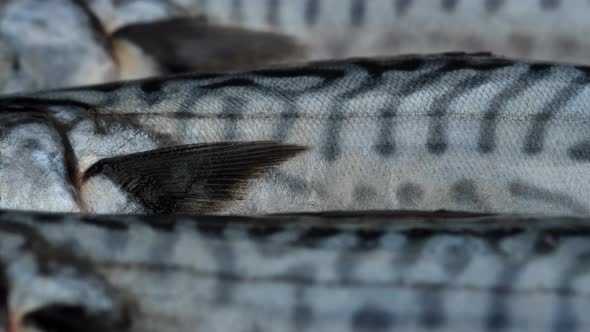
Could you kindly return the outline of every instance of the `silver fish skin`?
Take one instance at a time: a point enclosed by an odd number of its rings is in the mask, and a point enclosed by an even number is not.
[[[219,216],[215,217],[89,216],[3,211],[0,216],[0,257],[8,314],[5,318],[15,331],[54,331],[59,327],[74,331],[157,331],[176,332],[207,331],[337,331],[341,332],[430,331],[587,331],[590,327],[588,315],[590,275],[588,265],[590,222],[587,218],[575,218],[454,213],[394,212],[350,212],[253,217]]]
[[[385,209],[456,210],[504,213],[536,213],[586,215],[590,212],[590,135],[588,131],[590,92],[588,67],[512,61],[487,54],[448,54],[377,59],[356,59],[274,67],[273,69],[222,75],[181,76],[6,97],[0,100],[0,125],[3,133],[0,148],[0,208],[100,213],[195,213],[252,214],[298,211]],[[246,158],[238,152],[242,147],[268,161]],[[241,174],[254,169],[264,173]],[[207,161],[198,158],[205,150]],[[202,144],[191,149],[185,144]],[[232,147],[226,154],[224,144]]]
[[[0,42],[1,48],[0,65],[3,69],[0,75],[0,93],[10,93],[88,84],[96,84],[114,80],[117,76],[117,65],[113,60],[106,37],[99,21],[83,6],[75,0],[5,0],[0,3]]]
[[[254,1],[224,0],[217,1],[173,0],[57,0],[51,3],[41,0],[7,0],[0,3],[0,93],[12,93],[148,77],[171,73],[243,70],[263,67],[269,64],[317,59],[450,51],[490,51],[512,57],[588,64],[589,46],[586,36],[590,28],[585,16],[590,4],[584,0],[557,1],[523,0],[430,1],[426,0],[332,0]],[[140,30],[130,34],[129,27],[140,25]],[[170,23],[162,26],[161,21]]]
[[[174,0],[179,4],[226,24],[233,24],[249,28],[284,32],[298,38],[309,47],[309,54],[312,59],[359,56],[368,56],[455,51],[489,51],[507,56],[540,60],[579,63],[588,63],[590,52],[590,43],[586,37],[590,30],[586,14],[590,9],[590,2],[583,0],[557,1],[533,0],[444,0],[440,1],[422,0],[204,0]]]
[[[335,0],[253,1],[227,0],[215,1],[129,0],[123,1],[101,0],[57,0],[51,3],[40,0],[7,0],[0,3],[0,93],[11,93],[149,77],[170,73],[244,70],[263,67],[269,64],[317,59],[450,51],[490,51],[512,57],[561,62],[588,63],[589,46],[585,36],[590,30],[585,15],[590,5],[586,0],[559,1],[523,0],[430,1],[426,0]],[[141,28],[131,33],[129,27]]]
[[[92,8],[82,0],[6,0],[0,2],[0,93],[5,94],[101,83],[127,79],[134,79],[180,72],[222,71],[259,68],[269,63],[277,63],[302,58],[303,52],[300,45],[290,37],[270,32],[259,32],[208,23],[204,17],[193,17],[189,12],[171,4],[166,7],[160,7],[158,2],[123,2],[121,15],[126,16],[126,24],[119,25],[116,17],[109,10],[109,2],[96,2]],[[158,17],[162,20],[155,23],[134,24]],[[95,10],[103,15],[98,16]]]

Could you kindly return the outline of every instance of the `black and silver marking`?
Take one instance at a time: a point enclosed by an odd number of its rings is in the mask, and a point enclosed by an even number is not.
[[[510,83],[499,92],[495,94],[483,116],[481,126],[478,142],[478,151],[485,154],[493,152],[496,148],[496,128],[498,117],[509,102],[515,98],[517,98],[536,83],[547,77],[550,73],[551,67],[544,65],[531,65],[525,73],[521,74],[519,78]]]
[[[556,94],[537,115],[533,118],[531,126],[525,140],[523,148],[523,153],[534,155],[543,151],[544,141],[547,135],[547,128],[551,120],[555,114],[566,109],[567,103],[580,94],[584,89],[588,88],[588,84],[590,83],[590,77],[582,76],[573,81],[565,87],[558,91]]]

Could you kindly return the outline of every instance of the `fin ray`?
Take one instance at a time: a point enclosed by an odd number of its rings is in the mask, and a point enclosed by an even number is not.
[[[227,204],[240,198],[247,185],[255,178],[261,175],[270,168],[279,164],[304,151],[304,147],[286,144],[260,141],[253,142],[231,142],[209,143],[175,146],[115,157],[100,160],[86,170],[83,176],[84,183],[96,176],[104,176],[110,180],[149,212],[160,214],[187,213],[209,213],[218,211]]]

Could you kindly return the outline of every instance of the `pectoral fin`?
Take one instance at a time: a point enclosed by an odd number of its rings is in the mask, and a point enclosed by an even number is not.
[[[170,147],[100,160],[85,172],[83,180],[85,184],[96,178],[106,178],[116,185],[130,198],[146,212],[159,214],[196,213],[207,213],[216,212],[227,204],[239,198],[250,181],[269,169],[305,150],[303,147],[269,142],[225,142],[223,143],[197,144]],[[89,199],[99,200],[99,192]]]
[[[302,59],[304,55],[303,47],[292,38],[286,35],[276,33],[257,31],[234,27],[216,25],[201,18],[184,17],[130,25],[121,28],[113,33],[114,41],[126,41],[140,49],[166,73],[203,72],[215,72],[252,69],[271,64]],[[122,55],[130,52],[120,51]]]

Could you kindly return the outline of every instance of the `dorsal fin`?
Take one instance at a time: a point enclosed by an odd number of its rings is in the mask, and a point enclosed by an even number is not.
[[[291,37],[283,34],[250,30],[242,28],[217,25],[211,23],[201,17],[181,17],[145,23],[138,23],[125,26],[114,32],[112,36],[116,41],[126,41],[139,48],[167,74],[172,73],[199,72],[217,72],[254,69],[271,64],[299,59],[303,59],[305,53],[303,47]],[[118,43],[122,50],[116,51],[122,57],[129,52],[123,49],[125,43]]]
[[[130,198],[134,200],[133,204],[139,204],[146,212],[159,214],[202,213],[216,212],[227,204],[239,198],[250,181],[269,169],[305,150],[305,147],[269,142],[221,142],[175,146],[115,157],[100,160],[89,168],[83,176],[83,186],[94,177],[105,177],[117,186]],[[100,197],[90,197],[90,199],[100,199]]]

